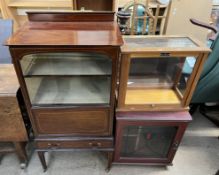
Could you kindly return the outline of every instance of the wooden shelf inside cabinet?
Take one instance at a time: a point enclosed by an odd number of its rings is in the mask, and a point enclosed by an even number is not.
[[[70,0],[43,0],[45,1],[41,0],[11,0],[8,5],[10,7],[41,7],[39,8],[48,7],[61,8],[65,8],[72,7],[72,1]]]
[[[179,104],[181,103],[180,100],[174,90],[170,89],[134,89],[136,90],[129,89],[126,93],[126,97],[125,104],[129,105],[133,105],[152,104]]]

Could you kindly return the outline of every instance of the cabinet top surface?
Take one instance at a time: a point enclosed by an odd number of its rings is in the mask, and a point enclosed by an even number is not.
[[[190,112],[184,111],[181,111],[177,112],[117,112],[116,115],[117,120],[121,120],[138,121],[191,121],[192,119],[192,118],[189,113]]]
[[[210,49],[205,46],[205,45],[194,39],[190,37],[184,36],[123,36],[124,40],[124,44],[122,47],[122,52],[126,53],[139,52],[151,52],[151,51],[156,52],[169,51],[167,52],[186,51],[205,52],[210,52]]]
[[[0,97],[1,95],[2,94],[16,94],[19,87],[19,85],[16,74],[14,68],[12,64],[4,64],[0,65],[0,85],[1,83],[0,90]]]
[[[6,41],[6,45],[13,46],[55,46],[120,46],[124,43],[120,33],[117,23],[112,21],[108,21],[106,22],[28,22]]]

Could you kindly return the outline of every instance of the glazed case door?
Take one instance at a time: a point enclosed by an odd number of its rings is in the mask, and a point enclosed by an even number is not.
[[[136,111],[141,110],[151,110],[176,109],[188,106],[192,94],[194,90],[195,84],[198,79],[203,61],[206,57],[204,56],[202,48],[196,43],[188,37],[173,37],[169,36],[165,37],[155,37],[125,36],[124,39],[125,43],[122,47],[122,53],[120,73],[120,81],[118,103],[118,107],[121,111],[126,110]]]
[[[21,59],[20,63],[31,105],[40,107],[53,106],[64,106],[71,105],[75,106],[92,105],[98,105],[98,106],[110,104],[111,82],[112,68],[112,62],[111,58],[103,54],[98,54],[91,52],[56,52],[52,53],[39,53],[26,55]]]
[[[151,163],[170,164],[177,149],[184,131],[184,124],[176,124],[169,122],[149,122],[131,121],[117,120],[117,128],[115,162],[126,163],[140,163],[144,164]]]

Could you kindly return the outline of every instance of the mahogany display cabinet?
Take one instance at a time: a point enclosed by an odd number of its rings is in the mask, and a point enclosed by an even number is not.
[[[175,154],[182,138],[185,130],[188,124],[192,119],[188,112],[182,111],[180,112],[117,112],[116,117],[116,141],[114,159],[113,164],[151,165],[171,165]]]
[[[122,54],[120,72],[118,102],[117,111],[177,111],[186,109],[190,101],[204,63],[211,49],[209,49],[199,42],[189,37],[179,36],[124,36],[124,44],[121,48]]]
[[[33,127],[35,136],[35,147],[45,171],[47,167],[45,160],[44,153],[47,151],[90,150],[108,152],[108,167],[111,164],[114,147],[112,132],[115,101],[116,80],[118,59],[120,51],[120,47],[123,43],[117,23],[114,20],[114,13],[108,12],[103,12],[50,13],[42,13],[32,12],[28,14],[29,22],[6,41],[9,46],[15,68],[28,110]]]

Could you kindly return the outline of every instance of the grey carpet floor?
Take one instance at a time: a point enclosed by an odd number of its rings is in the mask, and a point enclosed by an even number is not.
[[[219,168],[219,128],[217,127],[211,122],[200,114],[196,113],[193,117],[193,121],[190,124],[187,130],[180,146],[173,161],[173,166],[164,167],[148,166],[136,166],[114,165],[109,173],[105,172],[106,161],[104,156],[100,153],[85,151],[87,152],[55,152],[46,154],[47,161],[49,166],[47,172],[43,173],[41,165],[35,152],[31,157],[28,167],[21,171],[18,160],[15,154],[8,154],[3,157],[0,167],[0,175],[215,175]]]

